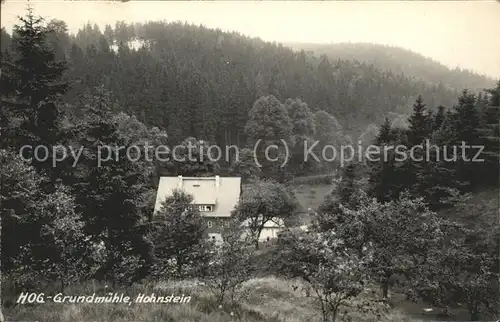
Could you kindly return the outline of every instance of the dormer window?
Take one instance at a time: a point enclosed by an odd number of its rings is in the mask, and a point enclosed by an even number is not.
[[[214,206],[212,205],[199,205],[199,211],[202,212],[213,212]]]

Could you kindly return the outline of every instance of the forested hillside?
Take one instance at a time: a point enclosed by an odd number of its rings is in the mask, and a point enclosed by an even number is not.
[[[334,116],[349,134],[359,135],[370,123],[380,124],[388,112],[407,113],[419,93],[432,108],[441,105],[451,107],[459,93],[442,85],[430,85],[426,82],[413,80],[409,76],[377,69],[373,64],[317,57],[313,59],[303,52],[295,52],[276,43],[268,43],[238,34],[178,23],[154,22],[133,25],[120,22],[101,31],[96,25],[86,25],[75,35],[68,35],[64,21],[51,21],[48,26],[54,29],[49,41],[57,51],[56,58],[68,58],[70,68],[65,77],[74,84],[66,97],[66,101],[73,106],[77,105],[77,93],[91,92],[95,86],[103,86],[112,93],[112,99],[126,112],[137,116],[141,122],[167,129],[171,139],[180,140],[188,136],[206,139],[219,144],[240,144],[246,140],[243,130],[253,103],[260,96],[270,94],[281,100],[299,97],[308,104],[312,111],[324,110]],[[10,36],[2,29],[2,52],[9,49]]]
[[[410,321],[394,314],[393,294],[430,307],[454,321],[460,311],[471,321],[497,318],[500,306],[498,293],[500,226],[494,222],[498,210],[499,170],[500,84],[481,92],[451,90],[376,69],[373,65],[315,57],[237,34],[174,23],[152,22],[147,24],[107,26],[103,33],[89,24],[75,35],[69,35],[62,21],[44,22],[29,9],[16,27],[12,38],[3,30],[0,87],[0,190],[2,299],[6,320],[75,321],[107,320],[217,321],[325,321]],[[159,176],[216,176],[224,169],[232,176],[242,177],[241,193],[217,244],[208,236],[210,226],[192,195],[180,189],[167,196],[158,211],[153,211]],[[45,301],[25,305],[19,293],[52,294],[82,294],[86,303]],[[182,307],[134,300],[152,292],[162,298],[187,293],[197,300]],[[210,144],[238,144],[239,159],[210,158]],[[266,224],[283,221],[283,228],[263,251],[259,239]],[[120,290],[131,296],[131,301],[104,303],[86,299],[89,293],[101,298]],[[305,159],[304,146],[314,141],[322,160]],[[363,131],[362,139],[373,150],[354,151],[354,133]],[[384,117],[396,113],[408,113],[396,122]],[[299,215],[306,211],[310,222],[304,226]],[[304,184],[322,182],[321,192]],[[338,155],[324,154],[342,146]],[[272,157],[266,148],[277,146]]]
[[[466,70],[457,68],[451,69],[436,61],[409,50],[399,47],[385,45],[366,43],[313,44],[297,43],[288,45],[297,50],[304,50],[314,55],[324,55],[333,60],[339,59],[344,60],[348,59],[355,60],[368,64],[372,64],[376,67],[384,71],[390,71],[396,74],[401,74],[425,81],[431,84],[443,84],[450,88],[457,89],[467,88],[475,91],[479,91],[493,86],[495,81],[489,77]]]

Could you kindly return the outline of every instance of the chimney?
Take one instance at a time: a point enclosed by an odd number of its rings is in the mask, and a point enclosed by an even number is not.
[[[178,178],[178,188],[181,189],[182,189],[183,184],[183,180],[182,175],[179,175]]]

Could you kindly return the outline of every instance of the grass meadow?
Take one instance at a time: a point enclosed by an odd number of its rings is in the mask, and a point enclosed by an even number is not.
[[[158,296],[171,294],[191,296],[190,303],[174,304],[134,303],[130,306],[126,304],[89,304],[85,303],[73,304],[54,303],[14,305],[15,298],[8,299],[4,297],[4,301],[10,302],[11,307],[4,307],[5,321],[82,322],[124,322],[128,321],[169,322],[227,322],[231,321],[248,322],[284,322],[321,321],[321,316],[318,305],[313,298],[306,296],[299,288],[294,289],[298,282],[269,276],[249,280],[245,285],[244,290],[247,296],[235,306],[220,307],[215,304],[215,299],[205,287],[195,280],[161,282],[138,285],[125,289],[117,289],[112,292],[129,294],[133,300],[139,293],[154,294]],[[421,321],[394,309],[378,318],[374,316],[362,316],[352,312],[351,321],[396,321],[400,322]],[[104,294],[111,290],[105,288],[103,284],[93,283],[82,285],[76,285],[68,289],[65,293],[69,295],[90,295],[95,292],[99,294]]]

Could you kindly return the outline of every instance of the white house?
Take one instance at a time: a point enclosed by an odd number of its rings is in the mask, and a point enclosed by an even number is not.
[[[161,177],[158,188],[154,212],[157,213],[160,209],[162,204],[167,197],[172,195],[174,190],[178,189],[190,194],[193,198],[192,204],[197,206],[205,220],[209,237],[217,241],[222,241],[221,234],[221,230],[229,225],[231,217],[231,213],[235,208],[238,202],[241,191],[241,178],[237,177],[222,177],[218,176],[210,177],[188,177],[178,176],[176,177]]]
[[[276,218],[276,219],[269,221],[268,221],[264,224],[264,228],[263,228],[259,237],[259,241],[263,242],[264,241],[279,237],[278,236],[278,233],[284,229],[285,227],[284,223],[282,219]],[[243,226],[247,226],[247,228],[250,224],[250,220],[248,219],[242,223]]]
[[[238,204],[241,193],[241,177],[222,177],[218,176],[208,177],[189,177],[177,176],[175,177],[161,177],[159,183],[154,210],[155,214],[159,211],[163,202],[167,197],[172,195],[175,189],[179,189],[193,196],[192,204],[198,206],[201,213],[206,220],[207,229],[209,237],[214,240],[220,242],[222,241],[221,230],[230,224],[231,213]],[[267,222],[258,240],[263,241],[277,237],[278,232],[284,228],[283,220],[276,220]],[[248,226],[248,220],[242,224]]]

